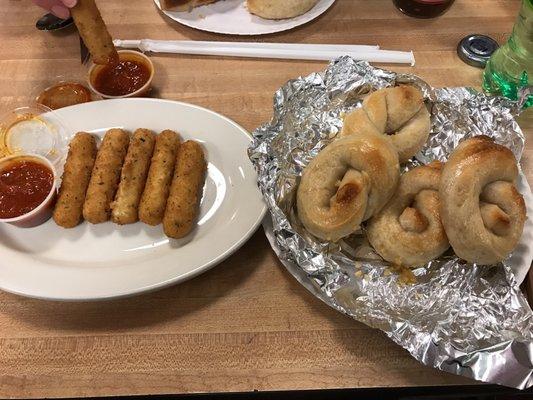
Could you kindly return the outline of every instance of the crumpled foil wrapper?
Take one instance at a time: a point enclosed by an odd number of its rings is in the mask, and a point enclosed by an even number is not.
[[[444,160],[463,138],[484,134],[509,147],[519,160],[524,146],[524,137],[513,116],[518,112],[516,104],[503,98],[488,97],[469,88],[451,88],[435,89],[413,75],[402,75],[372,67],[367,63],[343,57],[331,63],[325,71],[290,81],[275,94],[273,120],[255,131],[249,155],[258,173],[258,183],[270,211],[271,219],[265,222],[265,230],[273,248],[284,265],[307,289],[332,307],[372,327],[381,329],[395,342],[406,349],[421,363],[445,371],[479,380],[523,389],[533,385],[533,324],[532,311],[519,289],[508,260],[492,267],[472,265],[460,260],[450,251],[440,258],[412,271],[416,283],[402,282],[402,273],[391,272],[391,266],[375,255],[361,231],[336,244],[321,242],[307,233],[295,216],[295,197],[300,175],[307,164],[341,130],[343,114],[361,105],[362,96],[369,91],[402,83],[411,83],[421,88],[432,108],[432,131],[427,145],[405,169],[437,159]]]

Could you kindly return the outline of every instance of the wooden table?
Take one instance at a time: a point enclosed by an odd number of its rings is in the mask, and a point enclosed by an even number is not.
[[[262,231],[258,231],[240,251],[215,269],[182,285],[134,298],[102,303],[54,303],[27,299],[4,293],[0,293],[0,397],[41,397],[208,392],[465,384],[474,382],[423,366],[379,332],[334,311],[307,292],[281,265],[269,247]],[[510,31],[519,8],[519,0],[458,0],[445,16],[432,20],[418,20],[407,17],[395,10],[390,0],[338,0],[321,19],[293,31],[264,37],[269,41],[323,43],[378,44],[387,49],[415,50],[417,67],[390,67],[398,71],[416,73],[435,86],[480,85],[481,70],[464,65],[455,54],[455,46],[468,33],[484,33],[503,41]],[[224,114],[251,130],[270,118],[273,92],[289,79],[323,69],[326,64],[318,62],[238,60],[185,56],[155,56],[157,97],[194,103]],[[32,89],[57,75],[81,77],[78,38],[72,30],[53,35],[38,32],[32,27],[41,12],[26,0],[4,0],[0,9],[0,110],[27,104]],[[198,32],[164,19],[150,0],[100,0],[100,4],[113,36],[120,38],[235,40],[229,37]],[[529,142],[523,165],[531,183],[533,179],[533,145]],[[525,117],[523,123],[531,135],[533,118]]]

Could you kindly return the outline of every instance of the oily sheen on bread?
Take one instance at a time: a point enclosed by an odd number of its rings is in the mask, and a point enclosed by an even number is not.
[[[430,115],[425,105],[422,92],[413,86],[401,85],[396,87],[378,90],[365,98],[361,107],[352,112],[345,117],[341,136],[356,135],[371,130],[389,136],[399,155],[400,163],[407,161],[422,149],[427,140],[430,130]]]
[[[367,226],[367,234],[369,241],[376,251],[386,260],[394,264],[409,267],[422,265],[442,255],[450,246],[440,218],[440,201],[438,193],[442,167],[442,163],[435,161],[427,165],[417,167],[402,175],[397,191],[387,205],[376,216],[372,218]]]
[[[524,199],[518,191],[515,183],[519,173],[517,162],[511,150],[495,142],[487,136],[478,136],[463,141],[452,153],[442,172],[439,191],[442,222],[452,247],[459,257],[470,262],[486,265],[500,262],[514,250],[520,240],[526,218],[526,209]]]
[[[387,203],[395,192],[399,177],[399,168],[398,155],[387,136],[375,134],[355,135],[333,141],[318,154],[304,170],[297,194],[297,207],[300,220],[308,232],[323,240],[336,241],[355,232],[362,222],[369,219]]]
[[[219,0],[161,0],[161,6],[163,10],[170,11],[191,11],[193,8],[213,3]]]
[[[247,9],[253,14],[266,19],[283,19],[292,18],[304,14],[316,5],[319,0],[247,0]]]

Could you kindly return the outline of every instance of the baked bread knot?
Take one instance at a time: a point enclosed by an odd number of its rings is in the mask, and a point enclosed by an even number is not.
[[[336,241],[355,232],[360,226],[361,222],[370,218],[386,204],[396,189],[399,177],[399,165],[397,153],[386,136],[370,134],[349,136],[332,142],[326,147],[312,160],[303,173],[297,194],[297,205],[298,215],[305,228],[316,237],[329,241]]]
[[[464,141],[454,150],[443,170],[440,186],[441,210],[442,221],[451,245],[458,257],[470,262],[487,265],[503,261],[514,249],[520,240],[526,218],[526,209],[523,197],[519,193],[515,185],[518,174],[517,162],[512,152],[507,148],[494,142],[490,137],[479,136]]]
[[[402,163],[407,161],[422,149],[428,138],[430,130],[430,115],[424,103],[424,99],[420,90],[412,86],[402,85],[397,87],[378,90],[365,98],[361,107],[346,115],[340,137],[344,136],[365,133],[369,131],[390,135],[391,140],[399,155],[399,161]]]
[[[402,175],[398,188],[393,197],[380,213],[371,219],[367,227],[367,235],[370,243],[381,257],[394,264],[409,267],[420,266],[442,255],[450,246],[440,218],[439,184],[441,175],[442,163],[436,161],[424,166],[417,167]]]

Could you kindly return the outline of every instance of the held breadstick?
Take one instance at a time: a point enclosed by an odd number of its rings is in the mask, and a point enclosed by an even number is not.
[[[93,58],[94,63],[102,65],[109,64],[114,64],[118,63],[118,54],[105,24],[102,18],[98,8],[94,0],[78,0],[77,4],[71,9],[71,13],[77,27],[80,35],[90,52]]]
[[[201,147],[197,142],[191,141],[187,141],[179,147],[178,151],[177,160],[172,183],[163,221],[163,225],[165,234],[170,237],[176,239],[182,238],[188,235],[193,229],[199,214],[199,205],[205,180],[206,172],[206,163],[203,151]]]
[[[124,165],[122,169],[120,182],[115,199],[111,206],[112,210],[112,222],[122,225],[134,223],[138,221],[138,209],[140,200],[144,189],[154,147],[155,139],[153,132],[146,129],[138,129],[134,134],[128,149]]]
[[[173,131],[169,130],[165,130],[157,136],[154,150],[146,183],[139,207],[139,219],[146,224],[155,226],[162,222],[172,179],[176,160],[176,154],[179,144],[179,139],[177,134]]]
[[[85,196],[93,168],[97,152],[96,143],[95,139],[90,133],[80,132],[75,135],[74,139],[70,142],[68,156],[64,168],[63,176],[58,198],[54,211],[53,217],[56,224],[65,228],[72,228],[78,225],[82,219],[82,212]]]
[[[111,129],[106,133],[97,155],[83,208],[83,216],[89,222],[95,224],[104,222],[108,220],[111,212],[110,205],[113,200],[120,180],[121,170],[127,152],[129,141],[129,134],[121,129]]]

